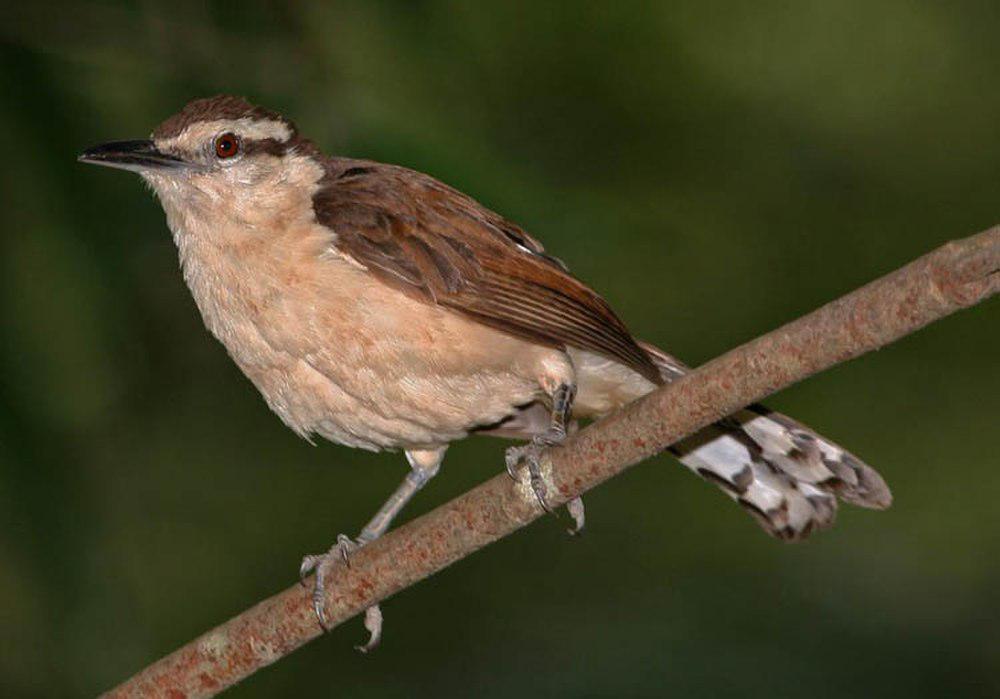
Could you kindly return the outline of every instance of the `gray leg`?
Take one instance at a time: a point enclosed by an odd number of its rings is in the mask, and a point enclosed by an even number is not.
[[[324,610],[325,604],[325,580],[333,566],[343,563],[349,565],[348,557],[351,552],[378,538],[387,531],[394,519],[407,503],[438,471],[447,446],[429,450],[407,450],[405,453],[411,469],[403,481],[363,529],[355,541],[344,535],[339,535],[335,544],[324,554],[304,556],[300,569],[300,578],[315,570],[313,605],[317,618],[322,626],[326,627]],[[367,652],[376,646],[381,636],[382,616],[377,605],[365,611],[365,626],[372,634],[365,646],[358,646],[358,651]]]
[[[432,478],[437,474],[444,455],[445,447],[438,450],[405,451],[411,469],[402,482],[363,529],[356,540],[360,546],[377,539],[387,531],[393,520],[413,496]]]

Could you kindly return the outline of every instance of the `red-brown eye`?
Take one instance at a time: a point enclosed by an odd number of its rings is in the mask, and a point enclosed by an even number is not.
[[[215,141],[215,152],[218,158],[223,159],[229,158],[237,154],[239,150],[239,141],[233,133],[226,133],[217,137]]]

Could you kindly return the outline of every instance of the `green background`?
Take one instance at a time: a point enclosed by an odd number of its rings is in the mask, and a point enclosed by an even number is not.
[[[160,207],[135,176],[78,165],[76,153],[97,141],[142,137],[191,98],[232,91],[291,116],[325,151],[392,161],[432,173],[520,223],[606,296],[635,333],[696,364],[782,324],[952,239],[1000,221],[1000,3],[974,1],[586,3],[504,2],[170,3],[12,3],[0,9],[0,314],[0,695],[25,697],[93,695],[294,580],[301,554],[326,548],[338,532],[355,532],[406,471],[400,454],[371,455],[328,444],[310,447],[283,427],[203,327],[183,282]],[[897,501],[887,513],[842,508],[838,526],[799,546],[775,543],[732,503],[662,455],[588,495],[589,533],[572,541],[550,517],[387,602],[384,645],[368,658],[351,650],[365,632],[356,619],[239,685],[232,696],[529,696],[884,697],[995,696],[1000,693],[999,308],[994,301],[939,323],[899,343],[786,390],[769,402],[845,443],[886,475]],[[500,471],[504,442],[479,438],[454,446],[438,479],[416,498],[403,519],[424,512]]]

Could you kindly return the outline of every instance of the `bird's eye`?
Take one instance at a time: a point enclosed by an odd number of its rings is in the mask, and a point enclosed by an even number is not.
[[[235,134],[231,133],[224,133],[216,138],[214,146],[217,157],[221,159],[227,159],[232,157],[238,153],[239,149],[239,141]]]

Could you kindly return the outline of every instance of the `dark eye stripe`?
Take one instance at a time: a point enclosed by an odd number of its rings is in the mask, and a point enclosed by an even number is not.
[[[283,142],[273,138],[265,138],[263,139],[245,139],[243,143],[243,151],[247,154],[263,153],[276,156],[280,156],[285,154],[290,146],[289,142]]]

